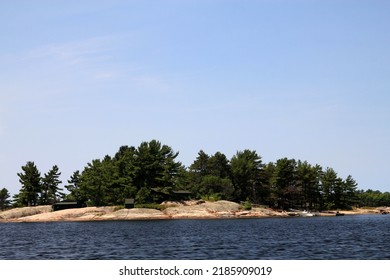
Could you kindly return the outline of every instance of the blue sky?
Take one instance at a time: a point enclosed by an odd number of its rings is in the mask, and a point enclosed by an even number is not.
[[[357,180],[361,189],[369,188],[390,191],[390,184],[388,179],[390,131],[390,2],[370,0],[302,0],[128,1],[115,0],[85,1],[19,1],[0,1],[0,187],[6,187],[13,194],[20,190],[17,174],[27,161],[34,161],[43,175],[56,163],[62,172],[62,181],[66,182],[74,170],[80,170],[93,159],[114,154],[122,144],[137,146],[142,142],[156,139],[178,151],[180,161],[188,167],[201,149],[210,154],[221,151],[229,158],[238,150],[255,149],[266,163],[284,157],[306,160],[311,163],[334,168],[343,179],[350,174]]]

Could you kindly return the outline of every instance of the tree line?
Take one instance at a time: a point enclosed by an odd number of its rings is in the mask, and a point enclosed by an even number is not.
[[[275,162],[263,163],[261,156],[252,150],[239,151],[229,159],[221,152],[210,155],[201,150],[192,164],[188,168],[177,160],[178,152],[156,140],[142,142],[138,147],[130,146],[123,146],[112,156],[107,155],[102,159],[95,159],[88,163],[81,172],[77,170],[72,175],[65,186],[67,194],[58,186],[61,184],[59,168],[56,164],[42,176],[34,162],[28,162],[17,175],[22,188],[13,198],[13,206],[31,206],[52,204],[63,199],[67,199],[93,206],[114,205],[122,205],[125,199],[133,196],[138,204],[158,202],[162,199],[161,194],[169,194],[175,191],[184,190],[189,191],[192,199],[224,199],[239,202],[247,201],[253,204],[260,204],[281,209],[293,208],[322,210],[327,209],[349,209],[356,206],[379,206],[390,205],[390,194],[370,190],[366,191],[358,190],[356,181],[349,175],[344,179],[339,177],[334,169],[311,164],[306,161],[282,158]],[[5,187],[0,193],[0,207],[3,209],[10,206],[9,194]]]

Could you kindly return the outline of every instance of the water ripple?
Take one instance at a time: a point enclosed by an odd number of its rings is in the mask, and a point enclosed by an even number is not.
[[[0,223],[0,259],[87,259],[91,260],[100,259],[285,259],[390,259],[390,217],[382,215],[358,216],[303,218],[280,218],[229,220],[186,220],[140,221],[90,222],[26,223]]]

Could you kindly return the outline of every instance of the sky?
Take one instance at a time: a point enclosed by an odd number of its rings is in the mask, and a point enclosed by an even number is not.
[[[357,181],[359,189],[390,191],[390,183],[388,177],[390,153],[390,2],[386,0],[202,0],[174,1],[104,0],[90,1],[0,0],[0,188],[6,187],[12,194],[18,193],[21,187],[17,174],[28,161],[34,161],[42,175],[57,164],[62,173],[61,180],[65,183],[75,170],[81,170],[92,160],[116,153],[121,145],[137,146],[143,141],[158,140],[179,152],[178,160],[186,166],[190,166],[201,149],[210,155],[220,151],[230,158],[238,151],[246,149],[255,150],[266,164],[285,157],[333,168],[342,179],[350,175]]]

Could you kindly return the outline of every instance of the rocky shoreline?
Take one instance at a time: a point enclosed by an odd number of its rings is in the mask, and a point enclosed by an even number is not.
[[[0,222],[47,222],[70,221],[102,221],[125,220],[152,220],[175,219],[193,219],[246,218],[285,217],[289,217],[289,212],[279,211],[265,207],[254,207],[250,210],[243,210],[241,204],[222,200],[214,202],[197,201],[179,202],[172,202],[163,204],[165,210],[148,209],[144,208],[122,209],[113,206],[99,207],[90,207],[52,211],[51,206],[42,206],[18,208],[0,212]],[[380,214],[380,209],[359,209],[348,211],[341,211],[339,212],[346,215],[351,214]],[[316,213],[320,216],[335,216],[335,211]]]

